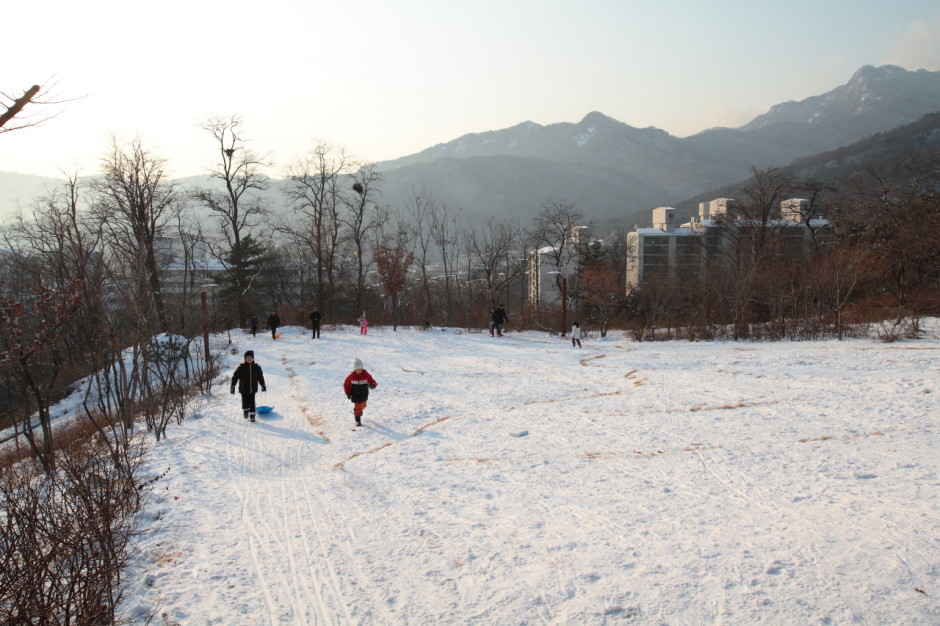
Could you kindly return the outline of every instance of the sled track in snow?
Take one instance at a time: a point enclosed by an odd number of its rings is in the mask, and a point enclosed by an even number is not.
[[[331,564],[327,541],[321,529],[322,508],[312,505],[312,496],[305,481],[301,481],[303,489],[299,492],[285,481],[290,477],[303,474],[303,466],[311,464],[309,437],[300,435],[306,430],[307,415],[299,406],[308,404],[298,386],[295,372],[288,360],[282,357],[281,364],[287,375],[287,385],[278,380],[273,370],[266,375],[269,388],[281,390],[267,393],[276,409],[277,420],[260,418],[254,423],[242,421],[240,439],[241,458],[238,464],[238,474],[232,476],[231,484],[241,504],[241,516],[248,560],[257,581],[256,590],[263,599],[268,622],[278,623],[334,624],[338,619],[354,624],[336,570]]]
[[[348,509],[339,510],[331,499],[316,496],[305,482],[303,489],[308,510],[308,517],[312,521],[320,554],[322,558],[319,568],[320,576],[330,580],[330,587],[337,609],[327,623],[335,623],[337,615],[343,614],[349,623],[361,622],[367,616],[379,623],[395,623],[396,619],[387,609],[380,589],[371,584],[371,575],[364,567],[356,549],[357,541],[354,530],[358,520],[350,517]],[[364,598],[369,600],[369,607],[366,611],[367,615],[353,615],[349,609],[348,598],[357,598],[357,603],[361,605]],[[345,589],[339,572],[349,581],[358,581],[362,584]],[[324,532],[320,519],[329,519],[328,532]]]

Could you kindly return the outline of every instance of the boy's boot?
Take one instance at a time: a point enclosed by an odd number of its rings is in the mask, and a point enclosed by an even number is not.
[[[362,425],[361,420],[361,416],[359,415],[354,415],[357,427]]]
[[[243,413],[243,417],[244,419],[248,419],[249,417],[249,411],[245,410]]]
[[[253,412],[251,412],[249,416],[250,423],[251,422],[255,422],[255,415],[257,415]]]

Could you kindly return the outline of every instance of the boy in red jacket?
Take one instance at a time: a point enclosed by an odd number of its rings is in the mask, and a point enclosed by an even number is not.
[[[347,396],[354,404],[354,415],[357,426],[361,426],[361,419],[363,412],[367,405],[369,390],[376,388],[377,384],[371,375],[364,369],[362,361],[356,357],[354,364],[354,369],[346,378],[344,382],[344,390]]]

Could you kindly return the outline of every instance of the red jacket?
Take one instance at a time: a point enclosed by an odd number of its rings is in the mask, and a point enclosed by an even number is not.
[[[370,389],[376,388],[377,384],[367,370],[363,369],[360,374],[353,370],[344,381],[344,391],[349,398],[354,402],[363,402],[367,401]]]

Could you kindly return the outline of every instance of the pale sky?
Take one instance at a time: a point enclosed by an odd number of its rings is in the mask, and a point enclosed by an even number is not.
[[[542,124],[577,121],[595,109],[634,127],[656,126],[680,138],[714,126],[740,126],[777,103],[817,95],[844,83],[863,65],[895,64],[908,69],[940,70],[940,5],[934,0],[791,0],[787,2],[724,1],[542,0],[257,0],[132,2],[112,0],[6,2],[0,12],[0,91],[18,96],[35,83],[55,83],[55,95],[70,102],[56,108],[58,116],[35,128],[0,134],[0,170],[58,177],[61,169],[95,173],[113,134],[128,140],[139,134],[146,147],[167,160],[171,177],[203,174],[214,162],[216,145],[197,124],[210,115],[239,115],[253,151],[270,154],[273,177],[320,139],[339,145],[362,161],[381,161],[411,154],[468,133],[502,129],[529,120]]]

